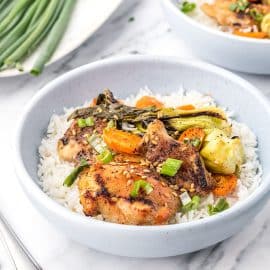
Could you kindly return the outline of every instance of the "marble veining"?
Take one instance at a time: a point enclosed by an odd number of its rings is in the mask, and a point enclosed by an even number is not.
[[[153,269],[158,270],[164,269],[173,270],[229,270],[270,269],[270,263],[270,204],[269,202],[254,220],[235,236],[223,242],[204,250],[176,257],[157,259],[142,259],[118,257],[91,250],[72,241],[55,228],[35,210],[27,199],[18,185],[13,168],[11,150],[12,144],[11,140],[18,117],[25,103],[43,86],[48,82],[71,69],[95,60],[129,54],[143,54],[166,55],[193,59],[197,59],[176,34],[172,31],[162,15],[161,9],[157,0],[125,0],[119,8],[97,32],[79,48],[61,60],[48,67],[42,76],[35,78],[25,75],[14,78],[0,78],[0,118],[1,124],[0,141],[1,151],[6,154],[0,155],[1,173],[0,206],[6,217],[29,249],[44,268],[52,270],[87,269],[108,270],[136,269],[145,270]],[[265,95],[270,99],[270,76],[260,76],[244,74],[239,74],[262,90]],[[0,244],[0,270],[13,269],[2,246]],[[133,22],[128,21],[130,17],[136,18]]]

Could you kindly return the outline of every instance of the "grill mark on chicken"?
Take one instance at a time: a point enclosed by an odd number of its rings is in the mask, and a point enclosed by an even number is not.
[[[137,198],[131,198],[130,195],[134,182],[139,179],[138,175],[141,174],[144,168],[140,164],[132,165],[133,172],[130,178],[123,175],[123,171],[130,171],[130,165],[124,165],[120,164],[114,165],[109,164],[105,165],[98,164],[94,164],[91,168],[87,168],[80,174],[78,184],[80,195],[80,199],[85,215],[90,216],[101,214],[108,221],[126,224],[144,225],[167,224],[175,214],[180,205],[179,197],[174,195],[172,190],[168,185],[156,180],[152,176],[148,176],[145,180],[153,186],[153,191],[149,194],[144,194],[141,190]],[[133,184],[127,184],[130,180]]]

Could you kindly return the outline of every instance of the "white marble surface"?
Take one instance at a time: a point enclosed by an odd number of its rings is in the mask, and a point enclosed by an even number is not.
[[[172,31],[163,17],[157,0],[126,0],[105,24],[81,47],[60,61],[46,69],[43,75],[37,79],[27,75],[15,78],[0,79],[0,120],[1,124],[0,141],[1,154],[0,159],[1,168],[0,189],[0,207],[11,224],[29,249],[44,268],[52,270],[71,269],[112,269],[135,269],[167,269],[171,270],[182,269],[219,270],[228,269],[241,270],[258,269],[270,269],[270,216],[269,203],[254,220],[249,223],[239,234],[213,247],[194,253],[170,258],[156,259],[142,259],[126,258],[109,255],[94,251],[71,241],[64,235],[58,231],[44,218],[37,212],[24,195],[17,182],[13,169],[11,151],[11,139],[17,119],[26,102],[47,82],[71,69],[83,64],[99,59],[110,57],[121,54],[149,54],[168,55],[192,59],[196,58],[191,51],[185,47],[180,38]],[[264,92],[266,96],[270,99],[270,76],[258,76],[239,74],[254,84]],[[9,264],[4,252],[0,246],[0,269],[12,269]],[[130,17],[136,18],[133,22],[127,22]]]

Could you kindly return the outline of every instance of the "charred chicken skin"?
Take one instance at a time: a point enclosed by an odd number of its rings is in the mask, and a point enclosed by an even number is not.
[[[177,141],[168,135],[163,123],[159,120],[155,120],[154,122],[149,125],[146,133],[144,136],[142,144],[140,148],[141,153],[147,157],[145,158],[157,167],[163,163],[168,158],[173,158],[178,159],[183,161],[181,168],[174,177],[169,177],[168,181],[174,184],[176,183],[180,188],[185,188],[190,189],[191,185],[195,189],[194,192],[199,193],[205,193],[210,191],[213,186],[213,180],[210,174],[206,169],[198,151],[192,145]]]
[[[166,183],[159,181],[158,177],[155,177],[156,173],[152,172],[145,167],[139,165],[123,164],[109,164],[107,165],[95,164],[90,168],[84,170],[79,177],[78,184],[80,195],[80,199],[85,215],[94,216],[98,214],[102,214],[103,218],[108,221],[121,224],[148,225],[167,224],[174,216],[180,205],[178,196]],[[153,191],[148,195],[141,192],[138,197],[134,198],[130,196],[131,191],[134,185],[134,182],[142,177],[153,187]]]

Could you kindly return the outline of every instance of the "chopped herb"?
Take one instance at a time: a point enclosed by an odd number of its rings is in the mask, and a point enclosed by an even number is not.
[[[200,146],[201,142],[202,141],[198,138],[195,138],[191,140],[191,144],[195,147],[196,147],[196,148]]]
[[[93,117],[89,117],[85,119],[85,122],[88,127],[95,125],[94,124],[94,118]]]
[[[113,160],[113,156],[112,152],[108,149],[104,149],[103,153],[102,151],[97,157],[99,161],[100,160],[103,164],[106,164],[112,161]]]
[[[191,202],[191,199],[187,191],[184,192],[180,194],[180,199],[183,206],[184,206]]]
[[[180,10],[184,13],[189,13],[193,11],[196,7],[196,4],[192,2],[184,1],[180,6]]]
[[[143,190],[147,195],[151,193],[153,190],[153,189],[152,185],[144,180],[141,179],[136,181],[135,180],[133,188],[130,194],[131,197],[134,198],[138,197],[140,189],[141,190]]]
[[[128,20],[128,22],[132,22],[136,19],[134,17],[130,17]]]
[[[80,128],[89,127],[94,125],[94,121],[93,117],[89,117],[87,118],[79,118],[77,121],[78,125]]]
[[[105,143],[101,137],[102,136],[99,136],[95,134],[92,134],[94,135],[88,137],[87,139],[89,144],[94,148],[94,150],[100,154],[104,151],[107,147]]]
[[[248,8],[249,4],[250,3],[246,0],[238,0],[234,3],[230,4],[229,9],[234,12],[238,12],[236,13],[243,11],[244,11]]]
[[[264,16],[262,13],[258,12],[258,10],[254,8],[250,10],[249,13],[249,14],[255,21],[260,22],[261,22]]]
[[[160,174],[161,173],[162,175],[173,176],[174,176],[180,168],[183,162],[182,160],[172,159],[174,158],[168,158],[163,164],[161,168]]]
[[[82,128],[86,127],[85,119],[81,118],[77,120],[78,125],[81,129]]]
[[[190,202],[182,206],[182,209],[181,209],[183,213],[186,213],[192,210],[194,210],[198,209],[200,202],[200,197],[196,195],[194,196],[193,196]]]
[[[79,174],[85,167],[89,166],[89,163],[84,159],[82,159],[79,165],[75,168],[73,170],[66,178],[63,183],[64,186],[70,187],[75,181]]]
[[[225,210],[229,208],[229,205],[227,201],[225,201],[227,200],[223,198],[219,200],[215,206],[210,204],[208,206],[208,214],[210,215],[214,215]]]

